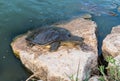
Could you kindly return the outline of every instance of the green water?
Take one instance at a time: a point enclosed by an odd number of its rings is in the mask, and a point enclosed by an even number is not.
[[[13,38],[18,35],[26,32],[31,29],[33,29],[39,27],[43,25],[49,25],[59,21],[69,19],[73,17],[80,16],[84,12],[82,9],[81,5],[83,2],[79,0],[38,0],[28,0],[30,1],[24,0],[0,0],[0,81],[25,81],[29,76],[29,74],[22,65],[20,61],[14,56],[12,50],[10,46],[10,42],[11,43]],[[93,20],[95,20],[97,22],[98,26],[98,30],[99,30],[98,34],[99,46],[100,53],[101,51],[101,49],[100,49],[103,38],[109,33],[110,33],[111,27],[120,24],[120,16],[118,12],[118,16],[114,17],[115,16],[105,15],[97,16],[95,12],[95,16],[93,11],[89,13],[92,13],[93,15]],[[85,13],[88,9],[88,11],[90,10],[86,7],[85,8],[86,10]],[[104,12],[104,10],[101,10],[101,12]],[[83,4],[82,6],[84,6]]]
[[[22,0],[0,0],[0,81],[25,81],[26,78],[28,78],[29,74],[22,65],[20,61],[14,56],[10,46],[10,44],[13,38],[18,35],[26,32],[29,30],[40,26],[43,25],[51,24],[60,20],[64,20],[70,18],[70,17],[75,15],[79,13],[79,9],[76,7],[80,6],[77,4],[79,4],[77,0],[75,1],[66,1],[62,0],[58,2],[57,0],[56,1],[54,0],[28,0],[30,1]],[[77,5],[79,6],[74,6]],[[66,5],[67,3],[67,7]]]

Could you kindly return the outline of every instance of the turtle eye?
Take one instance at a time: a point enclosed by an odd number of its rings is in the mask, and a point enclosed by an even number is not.
[[[68,37],[71,37],[71,34],[68,34]]]

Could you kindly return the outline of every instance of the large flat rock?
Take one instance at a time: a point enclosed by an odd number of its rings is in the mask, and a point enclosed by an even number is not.
[[[79,46],[72,47],[66,46],[60,46],[58,50],[55,52],[50,52],[46,49],[43,47],[39,45],[36,45],[32,47],[28,46],[26,41],[25,39],[26,37],[29,33],[16,37],[14,41],[11,44],[13,50],[16,55],[17,56],[19,57],[25,67],[32,71],[32,72],[37,75],[34,75],[44,81],[71,81],[69,77],[73,75],[75,77],[76,77],[78,72],[78,77],[79,81],[81,81],[85,79],[86,77],[90,76],[96,67],[97,65],[97,56],[98,58],[97,49],[97,41],[95,33],[96,29],[96,25],[93,21],[89,20],[86,20],[81,18],[77,18],[62,24],[57,25],[57,26],[65,28],[71,31],[72,34],[85,38],[84,42],[88,45],[86,45],[81,47]]]
[[[113,27],[111,33],[108,35],[106,37],[103,41],[103,45],[102,48],[103,54],[105,58],[108,56],[116,57],[116,56],[120,55],[120,24],[119,26]]]

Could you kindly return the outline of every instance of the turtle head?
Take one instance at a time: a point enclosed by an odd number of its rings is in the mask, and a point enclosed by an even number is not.
[[[68,39],[68,41],[76,41],[80,42],[84,41],[84,38],[82,37],[71,35]]]
[[[70,31],[66,29],[60,28],[62,29],[59,29],[60,36],[60,40],[63,41],[67,41],[76,42],[80,42],[84,41],[84,38],[78,36],[72,35]]]
[[[73,35],[69,32],[65,33],[64,35],[62,35],[61,39],[62,37],[62,41],[75,41],[80,42],[84,41],[84,38],[82,37],[77,36]]]

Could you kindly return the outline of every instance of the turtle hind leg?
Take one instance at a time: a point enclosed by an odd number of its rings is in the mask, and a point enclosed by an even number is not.
[[[27,44],[28,47],[32,47],[36,44],[34,44],[28,41]]]
[[[50,50],[50,52],[56,51],[60,45],[60,42],[56,42],[49,44],[51,45]]]

